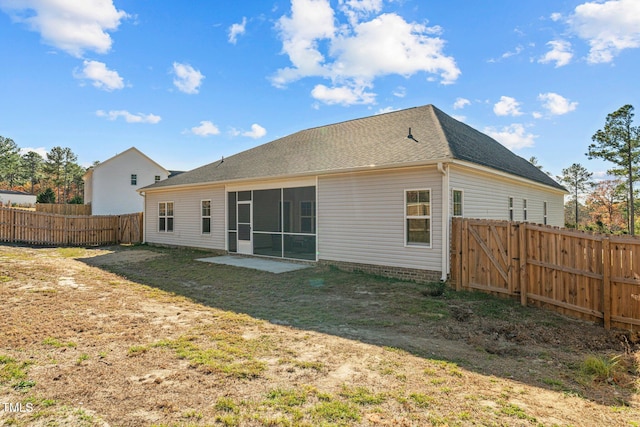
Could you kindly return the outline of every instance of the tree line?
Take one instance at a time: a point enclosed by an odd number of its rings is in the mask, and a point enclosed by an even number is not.
[[[611,163],[612,167],[607,172],[611,179],[594,182],[592,173],[578,162],[562,170],[562,175],[556,178],[566,187],[570,194],[570,199],[565,205],[565,226],[608,233],[626,233],[634,235],[637,224],[635,212],[638,208],[638,191],[635,186],[640,177],[640,127],[633,125],[634,107],[628,104],[607,115],[604,127],[595,133],[585,155],[590,159],[599,158]]]
[[[77,156],[70,148],[57,146],[52,148],[46,155],[46,159],[34,151],[29,151],[23,154],[17,144],[10,138],[0,136],[0,189],[21,191],[36,195],[38,203],[83,203],[84,182],[82,178],[86,170],[77,163]]]

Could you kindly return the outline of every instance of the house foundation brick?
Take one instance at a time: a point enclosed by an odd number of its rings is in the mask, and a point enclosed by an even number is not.
[[[420,283],[436,282],[440,281],[441,275],[440,271],[414,269],[408,268],[385,266],[368,264],[344,262],[338,261],[320,260],[318,264],[333,266],[345,271],[354,272],[361,272],[380,276],[390,278],[413,281]]]

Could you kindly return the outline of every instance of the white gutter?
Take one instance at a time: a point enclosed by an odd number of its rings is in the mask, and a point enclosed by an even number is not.
[[[146,222],[147,218],[146,209],[146,193],[143,191],[139,191],[139,193],[143,198],[144,199],[143,206],[143,214],[142,235],[142,244],[146,244]]]
[[[442,234],[442,240],[441,245],[442,249],[441,260],[441,280],[445,281],[449,273],[449,262],[450,240],[449,217],[450,219],[449,204],[449,183],[448,164],[444,164],[440,162],[436,165],[438,170],[442,175],[441,200],[442,209],[441,220]]]
[[[265,181],[286,180],[304,177],[313,177],[327,175],[332,175],[347,174],[367,171],[414,168],[428,166],[434,166],[443,161],[431,160],[429,161],[422,161],[377,165],[373,165],[341,169],[335,169],[319,170],[290,174],[267,176],[263,176],[204,182],[170,185],[151,188],[144,188],[143,191],[156,192],[185,188],[189,188],[214,185],[226,185],[246,182]],[[136,190],[140,193],[141,189]],[[445,160],[450,162],[450,159]]]

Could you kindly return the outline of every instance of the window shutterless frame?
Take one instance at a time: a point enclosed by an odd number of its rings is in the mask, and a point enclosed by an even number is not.
[[[405,246],[431,247],[432,226],[431,215],[431,190],[429,189],[404,190],[405,242]]]
[[[201,200],[200,206],[201,210],[201,233],[206,235],[211,234],[211,200]]]
[[[452,189],[452,216],[457,217],[463,217],[463,203],[464,195],[463,190],[457,189]]]
[[[159,202],[158,207],[158,232],[174,232],[174,202]]]

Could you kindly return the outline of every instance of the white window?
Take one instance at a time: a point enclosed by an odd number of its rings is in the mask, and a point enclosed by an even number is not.
[[[406,245],[415,245],[430,246],[431,228],[430,201],[430,190],[426,189],[422,190],[405,190],[405,227]]]
[[[132,186],[133,185],[137,185],[137,174],[131,174],[130,181]]]
[[[201,227],[202,234],[211,234],[211,200],[201,200]]]
[[[453,208],[453,216],[456,217],[462,217],[463,215],[463,191],[461,190],[452,190]]]
[[[545,200],[543,203],[543,224],[546,225],[547,225],[547,203]]]
[[[528,218],[527,213],[527,199],[523,199],[523,220],[526,221],[527,221]]]
[[[159,232],[173,232],[174,228],[174,202],[160,202],[158,211],[159,225]]]
[[[157,182],[159,182],[161,178],[161,176],[159,175],[155,175],[154,177],[154,181]]]
[[[512,221],[514,220],[514,210],[513,212],[514,206],[514,199],[513,197],[509,197],[508,200],[508,206],[509,216],[509,220]]]

